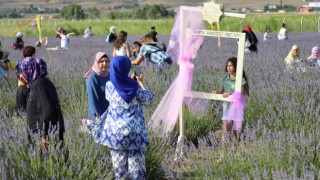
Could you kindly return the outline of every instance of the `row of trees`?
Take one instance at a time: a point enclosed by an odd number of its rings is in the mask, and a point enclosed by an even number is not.
[[[84,10],[80,5],[72,4],[63,7],[60,11],[57,9],[51,9],[47,8],[41,9],[37,8],[32,5],[30,7],[21,9],[4,9],[0,11],[0,18],[21,18],[25,14],[29,14],[52,13],[59,13],[62,18],[70,20],[73,19],[79,20],[89,18],[100,18],[101,14],[101,11],[95,7]],[[151,19],[170,18],[174,16],[174,12],[168,10],[162,5],[145,5],[143,6],[137,7],[131,10],[127,11],[119,11],[117,10],[108,12],[107,18],[112,19]]]
[[[55,13],[59,13],[59,9],[55,8],[41,8],[35,7],[31,4],[29,7],[18,9],[17,8],[11,9],[5,8],[7,9],[1,9],[0,14],[0,18],[20,18],[24,16],[22,15],[29,14],[44,14]]]
[[[163,5],[159,5],[155,4],[157,5],[145,5],[134,9],[129,11],[111,11],[107,16],[107,18],[112,19],[155,19],[166,18],[170,18],[174,16],[174,12],[172,11],[168,11]],[[84,19],[88,17],[92,18],[99,17],[100,17],[100,10],[94,7],[95,8],[90,8],[86,11],[83,10],[81,6],[73,4],[74,5],[70,5],[63,7],[60,14],[62,18],[67,19]]]

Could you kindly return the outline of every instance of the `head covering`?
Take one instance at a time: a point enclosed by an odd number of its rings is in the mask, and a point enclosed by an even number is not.
[[[29,84],[32,84],[37,78],[41,77],[45,77],[47,74],[47,69],[46,62],[43,60],[39,58],[31,57],[27,57],[20,61],[19,61],[17,65],[16,66],[16,70],[26,79]]]
[[[109,73],[108,71],[101,71],[101,68],[100,70],[98,63],[99,65],[99,61],[103,56],[107,56],[108,57],[106,53],[102,52],[97,52],[95,56],[94,62],[91,69],[85,73],[84,78],[88,79],[92,71],[99,75],[99,76],[106,77],[110,74]]]
[[[299,54],[295,55],[294,55],[291,53],[295,50],[299,50],[299,46],[295,44],[294,44],[291,49],[286,58],[285,57],[285,62],[288,63],[291,58],[292,60],[292,58],[296,60],[300,59],[299,58]]]
[[[115,26],[111,26],[110,28],[110,32],[115,33],[116,27]]]
[[[316,62],[319,57],[318,58],[314,58],[313,54],[314,52],[318,52],[320,55],[320,50],[318,46],[314,46],[311,51],[311,55],[306,59],[309,61]]]
[[[251,32],[251,27],[249,26],[245,26],[244,29],[244,31],[249,32],[247,33]]]
[[[22,37],[23,35],[23,33],[19,31],[18,33],[17,31],[16,37]]]
[[[130,103],[135,96],[136,96],[137,90],[139,86],[137,82],[128,76],[129,73],[131,68],[131,62],[129,58],[125,56],[116,56],[111,60],[110,67],[110,80],[121,97],[125,102]]]

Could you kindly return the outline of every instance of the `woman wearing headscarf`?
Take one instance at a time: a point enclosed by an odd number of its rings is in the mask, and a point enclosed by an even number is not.
[[[154,97],[153,93],[144,88],[142,73],[140,76],[136,76],[137,81],[133,80],[133,77],[128,77],[131,67],[131,63],[129,58],[124,56],[116,56],[111,60],[110,67],[110,81],[107,82],[105,91],[106,95],[106,99],[110,102],[104,121],[104,125],[101,132],[98,136],[98,142],[103,145],[110,147],[112,159],[113,167],[115,171],[115,179],[146,179],[145,154],[144,148],[149,144],[148,136],[148,132],[144,118],[142,107],[142,105],[150,102]]]
[[[307,63],[311,65],[320,64],[320,59],[319,54],[320,52],[318,51],[320,51],[318,47],[319,46],[314,46],[311,51],[311,55],[307,58]]]
[[[299,59],[299,46],[297,45],[293,45],[289,53],[285,59],[285,63],[288,65],[293,65],[297,64],[300,60]]]
[[[83,76],[87,79],[86,84],[88,96],[89,110],[88,118],[93,120],[94,119],[100,117],[107,109],[110,103],[106,100],[105,96],[105,92],[106,82],[110,80],[109,73],[109,68],[110,60],[105,52],[97,52],[95,56],[93,64],[91,70],[90,70]]]
[[[28,98],[26,110],[27,116],[28,139],[31,140],[31,135],[35,133],[39,133],[41,137],[41,141],[47,151],[48,147],[48,141],[50,132],[53,132],[54,134],[58,134],[59,140],[63,140],[63,135],[65,130],[64,126],[64,122],[60,106],[56,89],[53,83],[46,77],[47,73],[47,67],[45,61],[39,58],[33,56],[35,53],[35,48],[31,46],[24,47],[23,53],[25,57],[23,60],[19,61],[16,66],[16,70],[20,73],[21,77],[27,82],[30,89],[30,93]]]
[[[258,40],[255,34],[252,30],[250,26],[245,26],[243,31],[242,32],[246,34],[246,41],[249,41],[250,44],[249,44],[248,48],[250,52],[257,52],[258,50],[257,48]]]
[[[117,37],[116,31],[116,27],[115,26],[111,26],[109,30],[109,34],[107,36],[106,41],[107,45],[109,43],[113,43]]]

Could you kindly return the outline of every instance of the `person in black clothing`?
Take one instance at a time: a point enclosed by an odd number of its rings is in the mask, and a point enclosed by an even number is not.
[[[152,36],[153,41],[155,42],[159,41],[157,39],[157,34],[159,33],[156,32],[156,28],[157,27],[153,26],[152,25],[151,30],[149,34]]]
[[[24,113],[26,112],[27,100],[29,93],[29,88],[27,87],[27,83],[24,79],[22,75],[18,73],[17,75],[18,81],[18,86],[19,86],[16,93],[16,111],[20,116],[20,113]]]
[[[39,133],[41,137],[41,141],[45,149],[48,150],[48,143],[50,131],[54,134],[58,134],[59,140],[63,140],[63,135],[65,131],[64,125],[64,121],[61,110],[56,89],[53,83],[46,77],[47,73],[47,69],[45,61],[39,58],[34,57],[35,52],[35,48],[31,46],[27,46],[23,51],[24,59],[19,62],[16,67],[18,71],[22,76],[27,83],[30,88],[30,92],[26,108],[27,118],[28,137],[31,142],[31,134]]]
[[[252,30],[250,26],[245,26],[243,31],[242,32],[246,34],[246,38],[250,43],[249,50],[252,52],[257,52],[258,50],[257,46],[258,42],[258,40],[255,34]]]

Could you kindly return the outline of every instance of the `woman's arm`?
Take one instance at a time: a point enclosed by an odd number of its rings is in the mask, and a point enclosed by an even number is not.
[[[126,49],[126,53],[127,57],[131,58],[130,57],[132,56],[129,45],[126,43],[124,43],[124,48]]]
[[[135,60],[131,61],[131,64],[134,65],[139,65],[145,58],[143,56],[139,55],[138,56]]]

